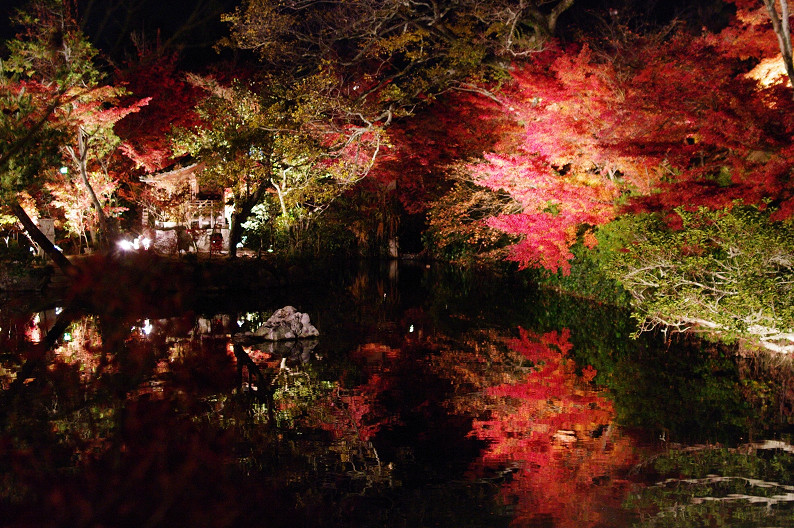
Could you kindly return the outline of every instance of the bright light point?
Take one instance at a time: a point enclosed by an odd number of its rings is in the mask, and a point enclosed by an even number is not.
[[[151,324],[149,319],[146,319],[142,328],[142,330],[145,335],[149,335],[152,331],[153,330],[153,326]]]
[[[63,311],[63,308],[61,307],[55,307],[54,311],[56,315],[60,315]]]
[[[68,167],[64,166],[62,166],[61,168],[60,166],[59,172],[62,174],[68,174]]]
[[[125,251],[129,251],[133,249],[133,245],[130,241],[126,240],[120,240],[119,242],[118,240],[118,245],[121,249]]]
[[[245,322],[246,321],[242,319],[238,319],[237,321],[238,327],[242,327]]]
[[[776,57],[764,59],[752,70],[746,74],[746,76],[757,81],[762,87],[767,87],[781,80],[789,84],[790,82],[786,76],[786,72],[784,63],[781,57],[777,56]]]
[[[72,337],[71,333],[67,332],[63,334],[63,339],[68,342],[72,341]]]
[[[409,333],[413,333],[414,331],[414,325],[410,325],[409,328]]]
[[[243,248],[243,244],[242,242],[238,242],[236,245],[237,248]]]
[[[153,241],[147,237],[143,237],[141,240],[141,244],[145,250],[148,250],[151,246],[151,242]]]

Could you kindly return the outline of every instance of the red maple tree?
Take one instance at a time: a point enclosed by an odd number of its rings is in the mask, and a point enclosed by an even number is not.
[[[491,218],[488,225],[524,238],[513,247],[512,257],[523,267],[535,266],[567,272],[571,245],[592,226],[602,225],[620,213],[671,209],[678,206],[724,208],[740,200],[757,204],[770,199],[780,209],[775,218],[788,217],[794,210],[789,170],[792,160],[791,140],[794,123],[790,118],[791,96],[779,83],[766,86],[753,77],[730,35],[737,34],[738,22],[719,35],[694,36],[676,28],[662,33],[641,35],[623,28],[609,39],[591,39],[590,43],[564,48],[553,46],[513,69],[513,81],[500,96],[502,108],[521,126],[518,141],[504,143],[518,146],[487,155],[485,161],[469,166],[477,184],[506,191],[524,207],[521,213]],[[772,52],[774,40],[749,50],[756,61]],[[757,26],[741,26],[750,34]]]
[[[143,168],[147,173],[162,169],[173,162],[173,153],[169,134],[174,127],[188,128],[200,123],[194,108],[198,100],[199,90],[187,81],[183,73],[178,68],[178,57],[174,55],[166,55],[153,50],[142,49],[134,62],[130,62],[124,69],[116,72],[117,80],[123,84],[134,98],[150,98],[149,104],[138,113],[128,116],[119,122],[117,130],[124,141],[121,147],[124,152],[134,163],[137,168]]]

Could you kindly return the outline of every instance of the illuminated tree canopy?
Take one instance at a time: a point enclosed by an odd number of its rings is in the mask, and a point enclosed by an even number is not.
[[[636,290],[628,271],[646,264],[628,262],[632,247],[646,243],[621,227],[631,220],[717,213],[729,217],[735,207],[765,211],[758,232],[786,232],[794,212],[790,167],[794,161],[789,17],[788,2],[714,1],[708,7],[728,16],[702,33],[676,21],[644,25],[619,9],[604,10],[592,27],[559,27],[578,6],[572,0],[417,2],[413,1],[243,1],[218,18],[229,32],[215,47],[226,57],[200,72],[184,72],[172,45],[136,35],[132,42],[138,56],[106,67],[75,21],[96,5],[37,1],[17,18],[24,31],[7,43],[3,65],[3,189],[17,215],[30,216],[12,203],[22,191],[41,209],[61,210],[58,227],[88,240],[87,232],[109,236],[141,203],[138,177],[183,163],[203,167],[202,182],[219,194],[231,190],[234,210],[229,255],[233,257],[249,229],[261,248],[281,236],[283,251],[298,252],[307,233],[337,249],[399,254],[398,234],[412,227],[425,243],[422,255],[479,262],[501,260],[564,275],[589,254],[634,297],[642,321],[684,321],[690,316],[666,312],[660,296],[683,303],[682,292]],[[86,202],[69,198],[74,176],[79,174],[95,215],[75,214]],[[222,3],[201,2],[184,27],[200,23]],[[749,321],[753,300],[742,297],[731,311],[739,321]],[[788,336],[791,322],[784,309],[781,319],[763,326]],[[67,162],[73,172],[66,178],[52,168]],[[780,279],[783,266],[757,272]],[[685,262],[681,248],[667,259]]]

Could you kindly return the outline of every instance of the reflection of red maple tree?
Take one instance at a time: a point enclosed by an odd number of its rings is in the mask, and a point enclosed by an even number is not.
[[[519,339],[511,340],[508,345],[536,365],[536,369],[519,382],[496,385],[485,391],[494,398],[489,419],[474,422],[472,434],[481,439],[489,441],[490,445],[475,468],[475,472],[507,466],[516,470],[511,481],[503,488],[505,499],[516,504],[515,525],[526,525],[543,518],[554,517],[557,526],[595,526],[606,521],[602,517],[618,509],[626,483],[615,477],[632,462],[633,454],[628,440],[612,432],[614,413],[611,403],[586,384],[596,373],[592,367],[585,368],[581,377],[576,375],[576,365],[565,357],[573,346],[569,341],[569,330],[538,335],[522,330]]]
[[[353,390],[336,389],[329,399],[327,421],[320,422],[320,428],[330,431],[337,440],[349,436],[360,442],[369,442],[383,426],[390,422],[387,416],[384,420],[383,410],[379,410],[375,400],[377,396],[383,389],[383,380],[381,376],[373,374],[366,383]]]

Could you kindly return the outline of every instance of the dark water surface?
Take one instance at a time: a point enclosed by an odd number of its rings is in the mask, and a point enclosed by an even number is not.
[[[794,449],[790,445],[792,402],[791,363],[784,358],[737,357],[737,349],[683,336],[646,335],[633,340],[634,323],[625,311],[534,287],[515,278],[500,278],[422,264],[384,265],[339,264],[313,273],[311,284],[298,287],[208,295],[182,306],[172,298],[146,307],[123,291],[90,314],[28,298],[5,298],[0,315],[0,526],[145,526],[238,527],[273,526],[457,527],[794,526]],[[242,337],[286,304],[308,314],[321,335],[318,339],[275,344]],[[58,339],[48,352],[39,344],[54,326]]]

